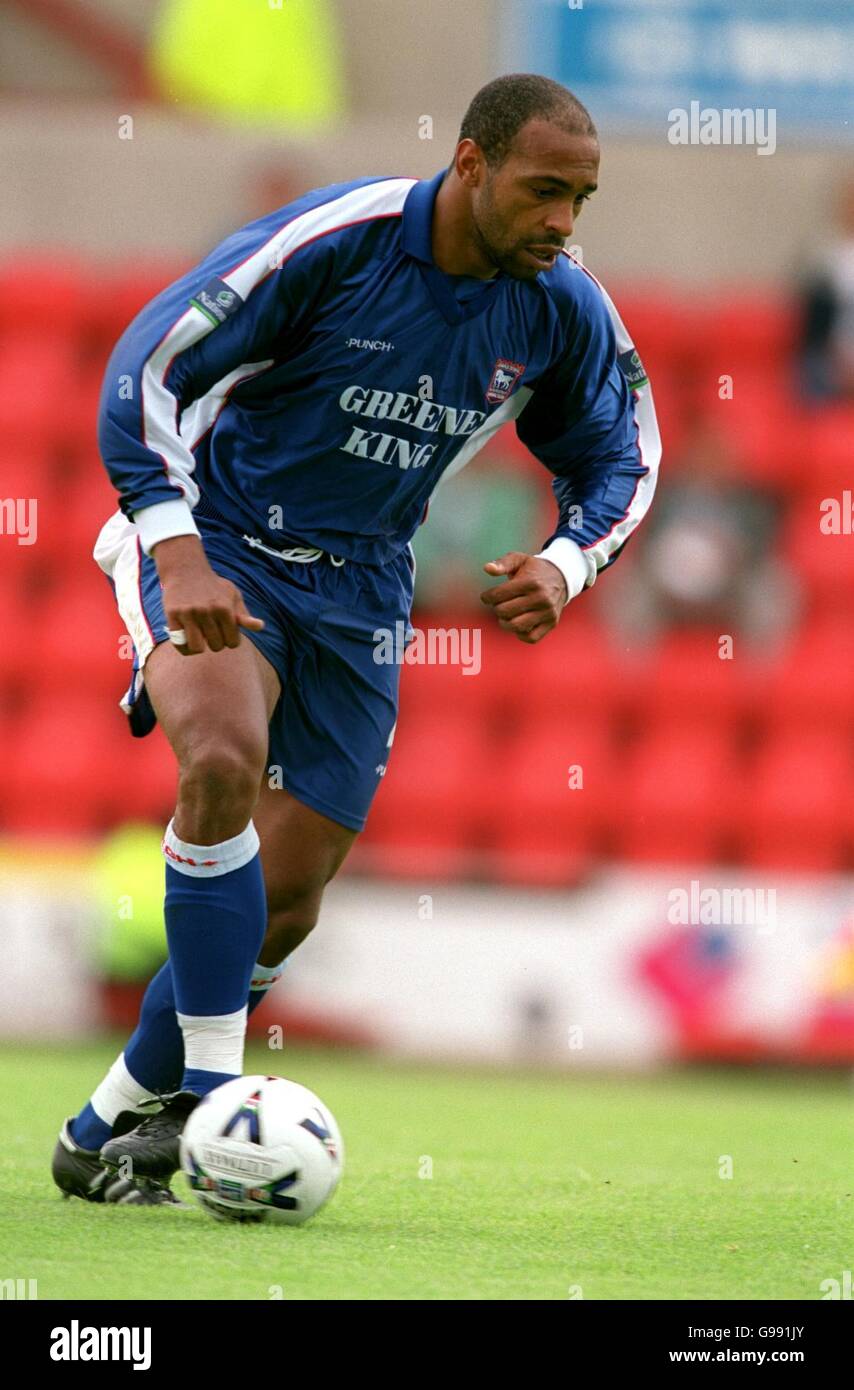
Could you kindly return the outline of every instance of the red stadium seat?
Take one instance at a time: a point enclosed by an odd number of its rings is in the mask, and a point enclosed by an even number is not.
[[[176,792],[176,761],[160,729],[142,739],[132,739],[118,705],[118,688],[115,699],[79,693],[38,696],[31,706],[7,726],[8,751],[0,807],[0,818],[7,831],[58,835],[97,832],[113,824],[135,818],[164,824],[174,809]]]
[[[383,873],[451,877],[470,866],[474,853],[484,842],[488,823],[495,814],[494,788],[496,771],[493,752],[480,724],[446,708],[409,718],[402,717],[390,756],[387,775],[374,803],[359,855]]]
[[[646,369],[649,373],[655,409],[662,445],[662,454],[669,474],[674,470],[678,471],[681,455],[688,431],[689,419],[688,403],[685,390],[677,369],[665,363],[651,365],[645,362]]]
[[[494,637],[489,630],[489,614],[471,613],[437,615],[415,612],[412,624],[421,635],[422,648],[408,647],[411,656],[422,651],[432,655],[451,659],[414,663],[404,660],[401,667],[400,706],[402,719],[416,718],[426,713],[436,713],[449,707],[459,714],[478,721],[489,718],[487,706],[496,700],[492,675]]]
[[[738,825],[745,860],[752,865],[806,871],[833,871],[844,867],[850,814],[851,752],[849,740],[821,730],[785,732],[769,739],[750,772],[750,794],[744,798]]]
[[[0,688],[26,688],[30,683],[34,671],[38,670],[36,634],[38,627],[39,608],[36,601],[25,594],[21,570],[7,563],[0,570],[0,631],[2,638],[0,645]],[[16,554],[8,544],[0,545],[0,552],[7,556]]]
[[[621,766],[619,783],[611,808],[616,852],[631,860],[649,862],[703,862],[723,856],[728,828],[737,809],[738,795],[736,750],[725,726],[691,724],[682,728],[665,721],[644,732],[643,738]]]
[[[45,604],[34,631],[33,684],[48,690],[88,690],[98,703],[114,694],[116,701],[130,680],[132,652],[126,630],[118,613],[109,583],[91,560],[86,568],[74,566],[68,580],[54,591],[50,602]]]
[[[62,447],[66,440],[65,412],[74,395],[78,377],[77,361],[72,344],[63,338],[22,327],[15,332],[7,331],[0,338],[0,437],[4,451],[50,446]]]
[[[769,663],[769,677],[765,695],[766,700],[765,719],[767,724],[794,725],[793,734],[799,729],[829,726],[838,729],[849,729],[854,713],[854,631],[849,613],[843,611],[837,615],[829,614],[807,623],[791,639],[785,649]]]
[[[825,517],[832,521],[835,514],[822,509],[821,499],[814,497],[808,502],[806,498],[792,506],[781,535],[781,550],[783,555],[804,580],[817,606],[824,608],[825,604],[838,605],[851,612],[854,601],[854,539],[851,500],[848,504],[848,534],[834,532],[821,528]],[[853,483],[850,497],[854,501]],[[841,502],[841,492],[836,500]]]
[[[114,780],[111,806],[113,818],[117,821],[132,819],[148,820],[165,827],[175,808],[177,788],[177,766],[175,757],[162,731],[158,727],[143,739],[133,738],[124,727],[115,748],[122,772],[120,779]],[[125,722],[123,712],[120,719]]]
[[[561,723],[532,716],[523,718],[510,745],[500,753],[500,777],[503,790],[491,813],[492,840],[495,848],[494,874],[498,881],[555,886],[575,882],[588,871],[601,849],[609,814],[609,806],[619,784],[619,769],[607,720],[588,713],[570,714]]]
[[[623,674],[633,693],[633,725],[641,729],[651,720],[667,718],[684,726],[691,723],[704,724],[710,721],[737,721],[745,716],[760,698],[763,680],[767,680],[766,665],[735,637],[732,658],[721,657],[721,631],[709,628],[672,631],[666,634],[633,668],[627,665]]]
[[[38,512],[44,515],[45,499],[49,499],[61,482],[61,456],[53,443],[45,438],[41,438],[37,436],[26,440],[19,437],[0,441],[0,456],[2,460],[2,491],[4,497],[13,496],[25,498],[36,498],[38,502]]]
[[[4,260],[0,265],[0,345],[7,335],[18,334],[22,329],[31,329],[38,335],[54,339],[63,335],[77,336],[86,311],[87,295],[86,272],[63,250],[59,249],[53,254],[43,254],[30,259],[18,252],[13,260]]]
[[[0,535],[0,602],[4,617],[0,647],[0,664],[3,658],[3,648],[8,646],[15,628],[15,611],[25,613],[36,599],[46,580],[48,568],[40,534],[40,516],[38,508],[32,509],[29,498],[13,496],[3,500],[9,505],[3,507],[4,523],[19,527],[17,535],[14,530]],[[13,507],[18,520],[9,518]],[[24,509],[19,515],[18,508],[23,505]]]
[[[799,483],[809,454],[804,418],[785,383],[777,374],[763,369],[736,368],[723,366],[722,370],[733,377],[732,398],[720,399],[717,370],[704,377],[704,393],[698,401],[706,420],[722,433],[741,461],[742,476],[759,486],[795,488]]]
[[[802,409],[800,414],[802,450],[797,480],[800,495],[819,501],[829,495],[841,500],[843,491],[854,488],[854,406],[847,404],[824,404],[811,410]]]
[[[95,450],[97,446],[98,412],[104,364],[99,361],[90,364],[85,368],[79,364],[74,391],[62,406],[65,424],[64,439],[67,444]]]
[[[54,492],[39,509],[41,549],[49,555],[61,555],[63,574],[77,569],[99,573],[92,559],[92,551],[102,525],[117,508],[118,497],[96,452],[90,450],[85,454],[82,464],[78,455],[70,454],[65,462],[69,481],[61,478]]]
[[[16,833],[62,835],[92,833],[114,822],[116,815],[117,788],[122,785],[123,769],[118,750],[119,735],[123,733],[121,712],[102,711],[88,693],[60,693],[36,698],[15,721],[6,753],[4,772],[2,817],[5,828]]]
[[[532,646],[501,630],[492,618],[487,631],[485,666],[486,689],[496,716],[511,730],[527,714],[556,721],[559,727],[573,728],[573,720],[599,710],[621,696],[616,679],[616,653],[603,629],[596,621],[584,595],[578,602],[578,607],[568,607],[557,628],[544,640]]]
[[[608,284],[607,288],[654,384],[656,373],[661,365],[684,371],[686,362],[691,362],[699,348],[692,310],[677,301],[670,285],[640,293],[630,285],[625,285],[625,291],[618,285]]]
[[[107,274],[100,273],[96,293],[92,294],[86,318],[85,330],[90,346],[104,365],[117,340],[144,306],[166,288],[188,268],[172,262],[167,264],[158,262],[136,267],[130,272]]]
[[[717,370],[739,374],[745,369],[750,370],[758,363],[767,364],[769,369],[784,377],[790,370],[797,328],[795,306],[786,299],[775,296],[759,296],[743,290],[735,298],[712,299],[698,310],[696,330],[704,345],[704,359]]]

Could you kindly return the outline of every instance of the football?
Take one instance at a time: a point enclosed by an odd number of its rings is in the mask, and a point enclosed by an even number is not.
[[[215,1218],[240,1222],[302,1224],[319,1211],[333,1195],[343,1169],[343,1145],[335,1118],[314,1093],[295,1082],[274,1076],[254,1075],[235,1078],[209,1093],[191,1114],[181,1138],[181,1166],[202,1207]]]

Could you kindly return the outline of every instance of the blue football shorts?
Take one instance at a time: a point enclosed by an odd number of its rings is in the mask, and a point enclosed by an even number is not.
[[[388,760],[397,719],[400,662],[374,659],[389,645],[377,644],[377,632],[409,632],[415,562],[408,545],[389,565],[375,566],[335,558],[324,552],[310,562],[282,559],[277,548],[243,536],[212,518],[195,515],[211,569],[239,587],[249,613],[265,621],[263,632],[241,631],[243,639],[252,641],[279,674],[282,690],[269,725],[268,785],[285,787],[298,800],[349,829],[361,830]],[[133,673],[129,689],[121,704],[137,737],[150,731],[156,720],[144,689],[144,663],[156,645],[168,639],[161,588],[154,560],[142,552],[135,527],[118,513],[103,529],[94,556],[111,580],[119,609],[134,646]]]

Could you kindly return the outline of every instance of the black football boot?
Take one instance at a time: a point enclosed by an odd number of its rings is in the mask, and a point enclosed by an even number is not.
[[[180,1137],[189,1116],[199,1103],[202,1097],[188,1091],[179,1091],[170,1095],[161,1097],[163,1108],[146,1118],[128,1133],[111,1138],[100,1150],[100,1159],[109,1168],[115,1171],[125,1167],[135,1181],[147,1179],[166,1184],[180,1165]]]
[[[86,1150],[75,1141],[70,1132],[71,1117],[64,1122],[55,1148],[52,1161],[52,1177],[65,1198],[77,1197],[90,1202],[147,1205],[172,1204],[182,1205],[166,1185],[122,1178],[104,1164],[97,1150]],[[128,1111],[118,1117],[113,1128],[114,1138],[129,1130],[139,1118],[135,1113]]]

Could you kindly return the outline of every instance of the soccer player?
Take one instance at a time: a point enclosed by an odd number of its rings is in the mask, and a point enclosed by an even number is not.
[[[375,660],[374,633],[410,619],[414,565],[410,542],[438,482],[461,468],[506,421],[552,474],[559,515],[553,534],[536,556],[513,551],[483,565],[500,583],[481,596],[503,630],[534,644],[555,628],[564,607],[611,565],[651,504],[661,449],[650,390],[630,337],[601,285],[562,248],[597,183],[600,146],[587,109],[564,87],[539,75],[515,74],[493,80],[475,95],[464,118],[452,163],[431,179],[371,177],[317,189],[237,231],[148,305],[123,334],[108,364],[101,401],[99,444],[121,506],[101,531],[94,557],[109,576],[135,648],[134,676],[124,702],[134,733],[145,734],[158,719],[179,765],[177,806],[163,838],[168,961],[148,987],[136,1032],[82,1111],[64,1125],[54,1160],[54,1178],[65,1191],[102,1200],[121,1177],[120,1201],[168,1201],[182,1126],[204,1094],[242,1071],[246,1016],[316,922],[323,892],[363,825],[391,746],[397,717],[399,666]],[[158,1098],[163,1106],[126,1131]]]

